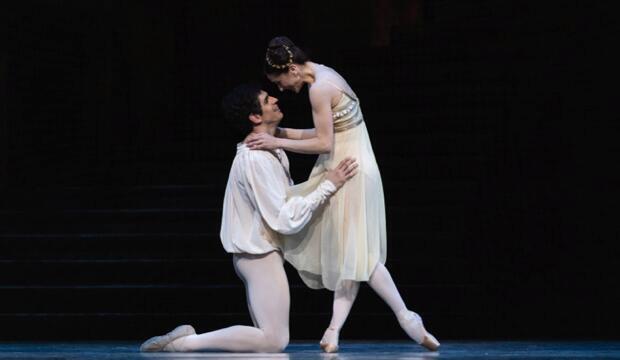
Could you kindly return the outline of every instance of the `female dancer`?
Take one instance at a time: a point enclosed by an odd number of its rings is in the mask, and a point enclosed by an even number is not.
[[[298,270],[304,282],[311,288],[327,288],[334,291],[333,313],[331,321],[320,342],[321,348],[328,353],[338,351],[339,333],[349,313],[357,294],[360,281],[367,281],[370,286],[391,308],[405,332],[418,343],[430,350],[436,350],[440,343],[425,330],[420,316],[407,308],[384,264],[386,255],[386,233],[384,199],[381,178],[364,121],[358,98],[343,78],[331,68],[311,61],[304,52],[286,37],[276,37],[270,41],[267,49],[264,68],[266,75],[281,91],[288,90],[298,93],[304,85],[308,85],[314,125],[312,129],[298,129],[280,128],[275,137],[267,134],[257,134],[248,138],[245,144],[253,149],[282,149],[299,153],[320,154],[308,181],[290,189],[290,195],[303,195],[315,188],[322,180],[324,172],[346,157],[355,157],[359,165],[359,174],[340,190],[302,232],[288,237],[284,245],[285,258]]]

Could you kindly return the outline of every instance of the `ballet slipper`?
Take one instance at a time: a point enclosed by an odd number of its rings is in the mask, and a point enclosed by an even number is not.
[[[158,336],[153,337],[147,340],[141,345],[140,350],[142,352],[154,352],[163,351],[166,346],[175,340],[179,338],[187,336],[196,334],[196,333],[193,327],[189,325],[182,325],[175,328],[175,329],[164,335]]]
[[[339,348],[338,344],[339,330],[333,327],[328,327],[325,332],[320,342],[320,346],[323,351],[327,353],[333,353],[338,352]],[[330,337],[328,333],[332,335]]]
[[[183,336],[176,339],[172,341],[165,345],[161,351],[164,352],[174,352],[183,351],[178,348],[177,349],[177,345],[182,347],[188,335],[187,336]],[[189,334],[192,335],[194,334]]]
[[[440,344],[435,337],[425,330],[421,317],[417,313],[404,309],[397,314],[398,321],[405,332],[416,342],[431,351],[435,351],[439,348]]]

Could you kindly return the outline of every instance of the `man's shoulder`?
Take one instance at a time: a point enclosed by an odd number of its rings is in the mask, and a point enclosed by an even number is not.
[[[250,149],[246,147],[242,148],[239,148],[235,157],[234,163],[238,163],[239,167],[250,163],[255,164],[259,164],[267,166],[272,166],[277,165],[278,161],[276,155],[269,151],[265,150],[260,150]]]

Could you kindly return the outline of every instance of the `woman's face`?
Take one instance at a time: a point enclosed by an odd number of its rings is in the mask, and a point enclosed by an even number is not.
[[[273,74],[268,74],[267,77],[270,81],[276,85],[280,91],[289,90],[298,94],[303,86],[303,81],[298,71],[291,68],[288,72],[275,75]]]

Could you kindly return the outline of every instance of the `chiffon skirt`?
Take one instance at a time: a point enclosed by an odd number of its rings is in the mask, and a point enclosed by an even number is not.
[[[310,223],[298,234],[282,236],[282,248],[284,256],[298,271],[302,279],[307,286],[314,289],[325,288],[334,290],[341,280],[367,281],[378,263],[385,264],[386,254],[386,226],[384,197],[381,178],[365,124],[363,122],[353,128],[335,134],[334,150],[330,153],[319,156],[308,180],[289,189],[288,196],[303,196],[313,191],[324,178],[326,170],[335,168],[340,161],[349,156],[354,157],[359,165],[357,175],[346,183],[340,190],[318,209]]]

